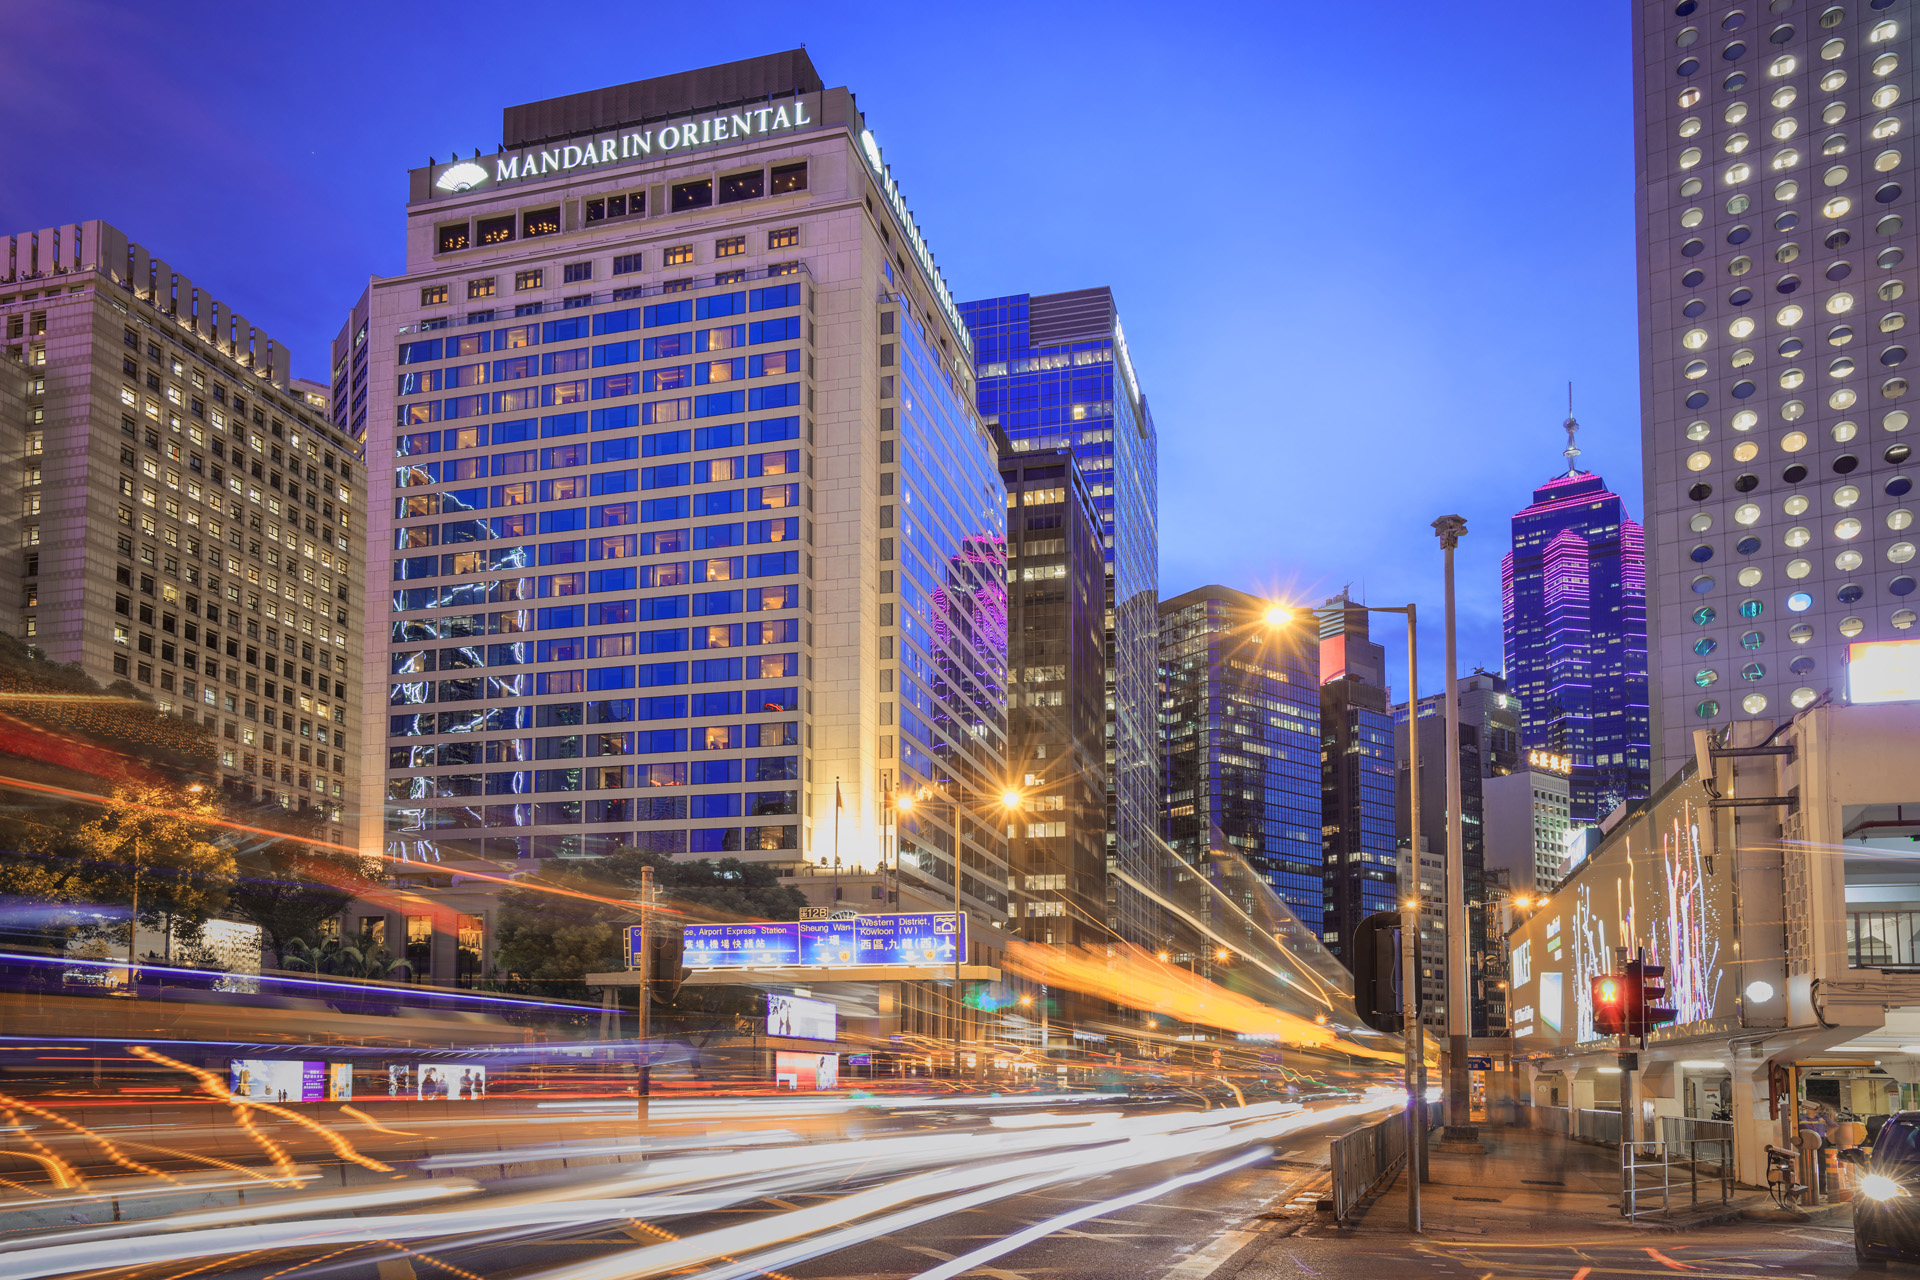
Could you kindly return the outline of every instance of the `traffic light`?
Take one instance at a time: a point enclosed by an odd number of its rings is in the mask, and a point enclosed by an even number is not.
[[[1627,980],[1621,975],[1609,974],[1595,977],[1590,980],[1595,1035],[1620,1035],[1629,1034],[1630,997]]]
[[[1645,1035],[1658,1025],[1677,1020],[1677,1010],[1657,1004],[1668,996],[1664,984],[1664,967],[1636,961],[1628,963],[1626,977],[1631,1002],[1629,1028],[1632,1034]]]
[[[1382,1033],[1398,1033],[1402,1027],[1399,939],[1400,917],[1398,912],[1388,911],[1371,914],[1360,922],[1352,937],[1351,958],[1355,981],[1354,993],[1357,1015],[1364,1024]]]

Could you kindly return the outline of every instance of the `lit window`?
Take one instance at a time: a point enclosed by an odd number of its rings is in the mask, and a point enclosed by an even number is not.
[[[1723,180],[1726,185],[1735,185],[1748,181],[1752,175],[1752,166],[1746,162],[1737,162],[1727,167]]]
[[[1822,212],[1825,217],[1832,218],[1839,218],[1850,212],[1852,205],[1851,199],[1846,196],[1836,196],[1825,202],[1822,207]]]
[[[1912,560],[1915,555],[1915,545],[1911,542],[1904,541],[1896,543],[1889,547],[1886,554],[1889,561],[1896,564],[1903,564]]]
[[[1699,118],[1690,116],[1682,120],[1678,127],[1678,135],[1682,138],[1690,138],[1699,133],[1703,125]]]
[[[1819,82],[1821,88],[1828,92],[1834,92],[1844,86],[1847,80],[1847,75],[1845,71],[1836,69],[1824,74]]]
[[[1762,580],[1762,571],[1757,567],[1749,566],[1741,569],[1737,576],[1737,581],[1742,587],[1751,588],[1757,586]]]
[[[1869,43],[1883,43],[1894,38],[1898,31],[1897,23],[1891,20],[1884,20],[1871,28],[1867,37]]]
[[[1814,634],[1813,626],[1803,623],[1798,623],[1789,628],[1788,635],[1790,640],[1794,645],[1803,646],[1810,642]]]
[[[1735,448],[1733,454],[1735,461],[1742,463],[1750,462],[1759,454],[1759,446],[1753,441],[1747,440],[1739,443]]]
[[[1797,90],[1793,85],[1782,87],[1774,92],[1770,100],[1772,105],[1777,109],[1784,109],[1792,105],[1797,99]],[[1791,29],[1789,28],[1789,39]]]
[[[1743,153],[1750,145],[1751,140],[1747,134],[1737,132],[1729,136],[1723,146],[1724,153],[1737,155]]]
[[[1885,77],[1898,68],[1899,60],[1897,53],[1887,52],[1876,57],[1871,66],[1872,73],[1877,77]]]
[[[1860,634],[1864,627],[1863,621],[1857,617],[1850,616],[1843,619],[1838,625],[1838,629],[1843,636],[1850,639]]]
[[[1826,311],[1830,314],[1837,315],[1844,314],[1851,311],[1855,304],[1855,298],[1849,293],[1843,291],[1835,294],[1829,298],[1825,304]]]
[[[1782,202],[1794,200],[1799,195],[1799,188],[1797,180],[1787,179],[1776,184],[1773,194],[1775,199]]]
[[[1689,470],[1697,472],[1705,469],[1712,464],[1711,454],[1703,450],[1694,452],[1687,458],[1686,463]]]
[[[1756,504],[1748,502],[1742,504],[1736,508],[1733,517],[1736,522],[1743,526],[1749,526],[1757,522],[1761,516],[1761,508]]]
[[[1796,592],[1789,596],[1787,602],[1787,608],[1793,612],[1804,612],[1812,606],[1812,596],[1805,592]]]
[[[1705,329],[1695,328],[1685,333],[1681,340],[1683,347],[1688,350],[1698,350],[1704,347],[1709,341],[1709,335]]]
[[[1802,450],[1808,442],[1808,438],[1804,432],[1796,430],[1788,433],[1783,437],[1780,446],[1783,452],[1792,453]]]
[[[1876,89],[1871,96],[1871,102],[1877,108],[1884,109],[1891,106],[1899,100],[1900,96],[1899,88],[1894,85],[1885,85]]]
[[[1835,568],[1843,572],[1851,572],[1860,568],[1864,561],[1862,554],[1858,550],[1848,549],[1837,554],[1835,558]]]
[[[741,236],[717,239],[715,243],[715,257],[739,256],[746,252],[745,238]]]
[[[1883,428],[1890,432],[1896,432],[1902,430],[1908,425],[1909,417],[1905,410],[1893,410],[1885,415],[1882,421]]]
[[[1911,609],[1902,609],[1897,611],[1892,615],[1891,622],[1895,628],[1905,630],[1913,627],[1916,621],[1920,621],[1920,615]]]
[[[1890,172],[1900,164],[1901,154],[1898,150],[1889,149],[1881,152],[1874,160],[1874,169],[1879,172]]]
[[[1772,137],[1783,142],[1798,132],[1799,125],[1796,118],[1790,116],[1782,118],[1773,125],[1770,131]]]
[[[491,277],[480,279],[468,280],[468,299],[475,299],[493,296],[495,292],[495,280]]]
[[[1710,428],[1706,422],[1696,420],[1688,425],[1685,434],[1687,439],[1695,442],[1706,439],[1710,433]]]
[[[1701,99],[1701,91],[1696,88],[1689,88],[1682,91],[1677,100],[1677,105],[1684,109],[1690,108],[1698,104]]]
[[[1752,410],[1739,410],[1732,419],[1731,424],[1734,430],[1742,432],[1748,431],[1758,423],[1758,414]]]
[[[1859,489],[1851,484],[1838,487],[1835,491],[1833,497],[1834,505],[1843,509],[1849,508],[1858,502],[1860,495]]]
[[[1742,699],[1741,705],[1744,711],[1751,715],[1758,715],[1765,711],[1768,705],[1768,698],[1763,694],[1756,693],[1748,695]],[[1755,675],[1755,679],[1760,677]]]
[[[1901,508],[1888,513],[1885,518],[1885,522],[1888,529],[1894,531],[1901,531],[1913,526],[1913,513],[1910,509]]]
[[[1790,696],[1790,703],[1796,709],[1802,709],[1811,704],[1818,696],[1813,689],[1803,686],[1794,690]]]
[[[1712,668],[1701,668],[1694,673],[1694,681],[1697,686],[1703,688],[1709,687],[1718,681],[1718,671]]]
[[[1858,518],[1850,517],[1845,517],[1836,522],[1833,535],[1842,540],[1850,540],[1858,536],[1862,529],[1862,523]]]
[[[1849,388],[1842,388],[1830,393],[1827,403],[1830,407],[1836,409],[1845,409],[1850,407],[1857,401],[1857,393]]]
[[[694,248],[691,244],[669,247],[663,251],[663,265],[668,267],[690,264],[694,262]]]
[[[1690,147],[1683,150],[1679,158],[1679,165],[1684,170],[1692,169],[1698,165],[1703,158],[1703,152],[1697,147]]]
[[[1793,389],[1802,385],[1805,380],[1804,371],[1798,368],[1790,368],[1781,372],[1778,379],[1779,386],[1783,389]]]
[[[1785,570],[1787,577],[1796,581],[1807,577],[1811,572],[1811,565],[1809,561],[1804,559],[1794,559],[1788,563]],[[1789,602],[1789,608],[1793,607]]]
[[[1690,380],[1697,380],[1706,376],[1709,370],[1707,363],[1703,361],[1693,361],[1683,368],[1683,376]]]
[[[1712,528],[1712,515],[1703,511],[1695,514],[1690,518],[1689,527],[1695,533],[1704,533]]]
[[[1791,55],[1784,55],[1774,59],[1769,65],[1768,72],[1770,76],[1776,78],[1790,74],[1797,68],[1797,59]]]
[[[448,287],[443,284],[421,288],[421,306],[433,306],[443,304],[448,301]]]
[[[1905,327],[1906,319],[1903,313],[1893,312],[1882,318],[1878,323],[1878,327],[1882,333],[1895,332]]]
[[[542,269],[534,269],[515,273],[515,290],[537,289],[543,286],[544,274]]]

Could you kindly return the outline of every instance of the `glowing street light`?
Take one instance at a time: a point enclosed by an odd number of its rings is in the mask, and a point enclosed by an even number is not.
[[[1263,614],[1263,621],[1268,627],[1277,628],[1288,626],[1294,621],[1295,611],[1289,607],[1281,604],[1275,604],[1268,607]]]
[[[1020,791],[1013,789],[1009,789],[1000,796],[1003,807],[1010,809],[1016,809],[1021,806],[1024,798]]]

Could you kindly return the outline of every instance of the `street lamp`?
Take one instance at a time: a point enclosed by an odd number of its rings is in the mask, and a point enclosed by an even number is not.
[[[1417,1234],[1421,1229],[1420,1184],[1426,1180],[1425,1071],[1419,955],[1421,800],[1421,772],[1418,730],[1417,606],[1411,602],[1404,606],[1364,606],[1347,602],[1338,607],[1338,612],[1354,609],[1370,613],[1403,614],[1406,618],[1408,709],[1407,742],[1409,775],[1408,798],[1409,838],[1408,881],[1416,896],[1405,900],[1401,917],[1404,1072],[1409,1104],[1406,1110],[1407,1144],[1411,1163],[1417,1164],[1417,1176],[1409,1177],[1409,1227]],[[1289,626],[1297,615],[1319,616],[1310,609],[1295,610],[1278,601],[1267,608],[1264,617],[1269,627]]]

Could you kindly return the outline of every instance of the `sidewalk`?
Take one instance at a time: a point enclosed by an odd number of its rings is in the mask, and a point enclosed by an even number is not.
[[[1421,1187],[1423,1229],[1429,1235],[1482,1234],[1510,1237],[1521,1233],[1623,1223],[1618,1213],[1620,1175],[1618,1150],[1568,1140],[1564,1136],[1517,1128],[1481,1129],[1486,1155],[1442,1153],[1436,1135],[1429,1153],[1430,1182]],[[1404,1169],[1385,1190],[1354,1214],[1340,1232],[1357,1236],[1406,1235],[1408,1187]],[[1718,1181],[1705,1181],[1701,1187],[1702,1208],[1720,1208]],[[1684,1184],[1674,1204],[1684,1210],[1690,1199]]]
[[[1742,1210],[1772,1209],[1765,1193],[1737,1189],[1723,1205],[1718,1179],[1701,1179],[1697,1208],[1685,1180],[1674,1187],[1672,1215],[1633,1223],[1620,1217],[1618,1151],[1526,1129],[1481,1129],[1488,1151],[1484,1155],[1430,1153],[1430,1181],[1422,1187],[1423,1231],[1418,1237],[1408,1233],[1406,1171],[1340,1225],[1301,1196],[1222,1236],[1162,1280],[1369,1280],[1418,1273],[1426,1280],[1482,1280],[1490,1274],[1573,1275],[1584,1270],[1647,1274],[1649,1258],[1669,1269],[1708,1269],[1757,1266],[1807,1275],[1854,1275],[1849,1205],[1826,1206],[1776,1222],[1771,1213],[1742,1217]]]

